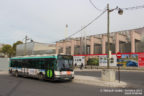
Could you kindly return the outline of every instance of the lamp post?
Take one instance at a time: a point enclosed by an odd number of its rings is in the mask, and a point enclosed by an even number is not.
[[[108,45],[108,52],[107,63],[107,67],[109,70],[110,60],[110,39],[109,26],[110,25],[109,22],[110,24],[109,19],[110,19],[109,16],[110,12],[109,8],[109,4],[107,4],[107,33]]]
[[[25,45],[24,50],[24,54],[25,56],[27,52],[26,51],[27,48],[26,47],[27,42],[28,38],[26,34],[25,39]]]
[[[24,55],[27,55],[27,41],[30,40],[31,42],[35,42],[30,38],[28,38],[27,34],[24,39],[25,39],[24,51]]]
[[[114,10],[118,9],[118,14],[121,15],[123,14],[123,10],[117,7],[113,9],[110,10],[109,8],[109,4],[107,4],[107,32],[108,46],[108,51],[107,55],[108,53],[107,60],[107,69],[109,69],[110,65],[110,57],[111,53],[110,46],[110,12],[114,11]]]
[[[108,46],[107,50],[108,48],[107,53],[108,51],[107,55],[108,53],[107,58],[107,69],[102,70],[102,74],[101,77],[102,75],[102,80],[107,81],[109,81],[114,82],[116,78],[115,75],[116,77],[115,72],[116,74],[115,70],[111,69],[109,69],[110,67],[110,57],[111,53],[110,48],[110,30],[109,32],[110,28],[110,12],[114,11],[114,10],[118,9],[118,14],[122,15],[123,14],[123,10],[117,7],[113,9],[109,9],[109,4],[107,4],[107,34],[108,44],[107,48]]]

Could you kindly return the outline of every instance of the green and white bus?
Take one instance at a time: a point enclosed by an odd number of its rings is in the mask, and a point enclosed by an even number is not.
[[[16,77],[21,76],[28,77],[32,77],[37,78],[41,80],[47,79],[52,80],[63,80],[67,79],[72,80],[74,78],[73,63],[73,56],[69,55],[40,55],[36,55],[34,56],[24,56],[14,57],[10,59],[9,72],[11,74],[15,75]]]

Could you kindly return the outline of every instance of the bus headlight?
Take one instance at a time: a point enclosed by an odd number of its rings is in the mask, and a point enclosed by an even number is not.
[[[55,71],[55,75],[60,75],[60,72],[59,71]]]

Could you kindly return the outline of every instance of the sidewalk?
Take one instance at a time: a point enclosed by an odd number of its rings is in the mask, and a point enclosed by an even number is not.
[[[8,75],[8,71],[2,70],[0,70],[0,75]]]
[[[82,69],[82,70],[78,68],[77,68],[73,70],[76,71],[100,71],[104,69]],[[144,70],[121,70],[119,71],[132,72],[144,72]],[[118,71],[118,69],[114,69],[117,71]]]
[[[88,76],[75,75],[75,78],[73,82],[78,83],[92,85],[106,87],[118,87],[123,88],[127,87],[127,83],[122,81],[119,83],[119,81],[117,80],[114,82],[102,81],[101,78],[94,77]]]

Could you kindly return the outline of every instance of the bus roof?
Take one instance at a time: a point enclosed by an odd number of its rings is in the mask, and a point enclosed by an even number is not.
[[[21,56],[13,57],[10,59],[28,59],[41,58],[57,58],[58,55],[56,54],[50,55],[44,54],[46,55],[33,55]]]

